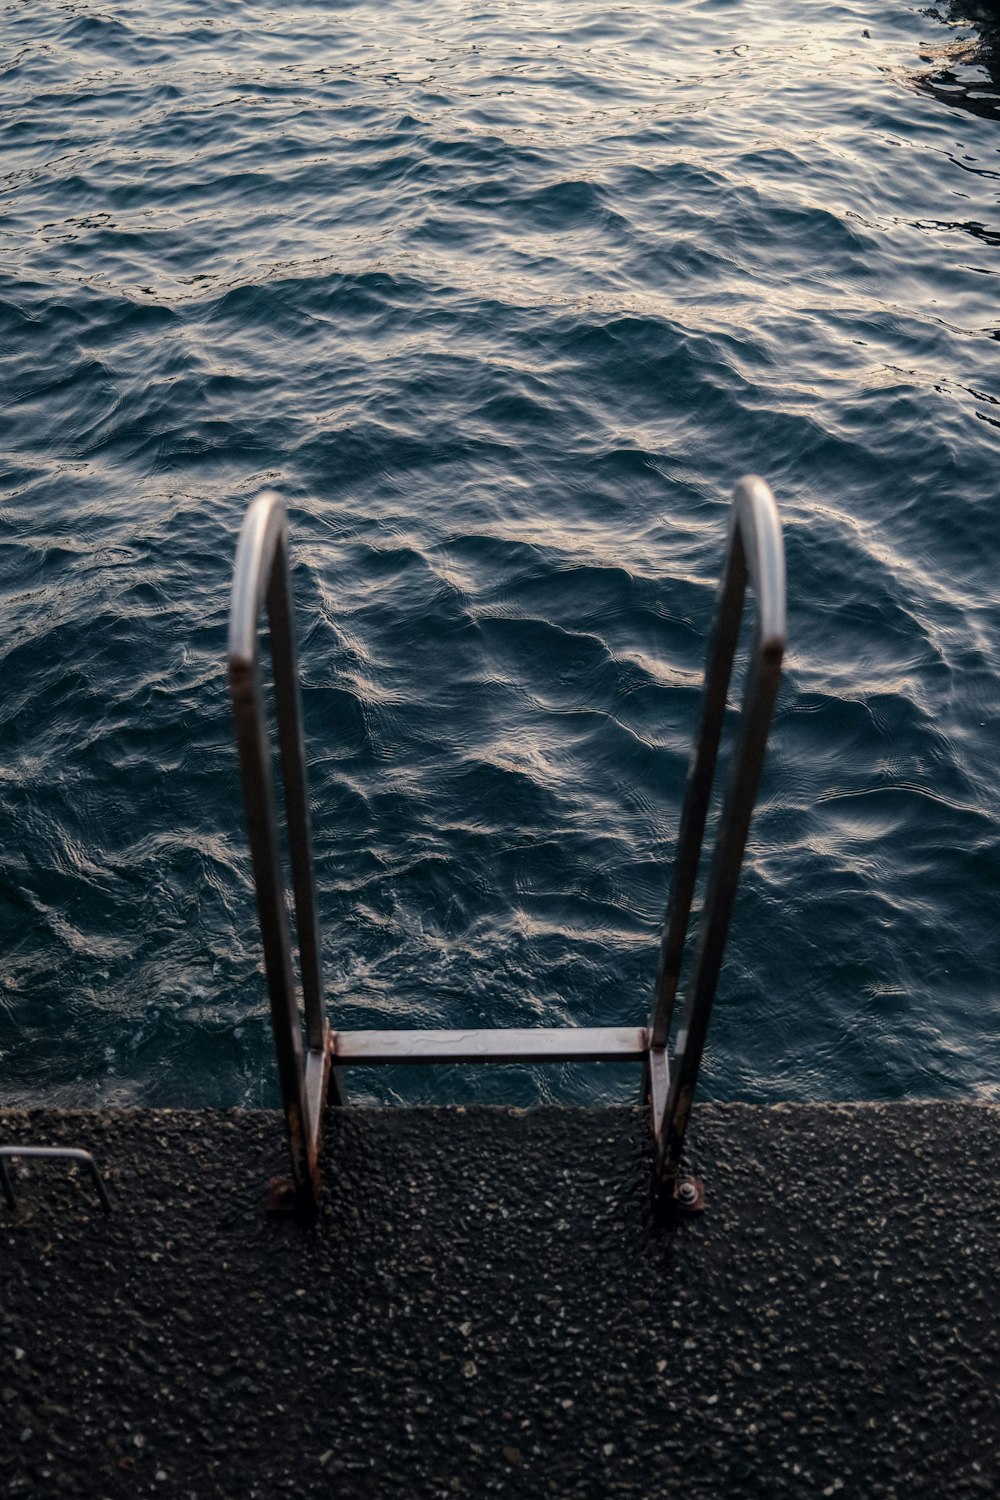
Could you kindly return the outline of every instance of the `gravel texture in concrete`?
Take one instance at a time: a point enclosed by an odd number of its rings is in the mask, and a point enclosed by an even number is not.
[[[312,1231],[262,1214],[263,1184],[285,1168],[280,1119],[271,1113],[0,1111],[0,1143],[73,1144],[94,1150],[117,1205],[105,1218],[85,1176],[64,1166],[27,1163],[15,1170],[19,1212],[0,1207],[0,1491],[7,1495],[230,1497],[530,1495],[952,1497],[995,1495],[1000,1489],[1000,1214],[1000,1110],[982,1104],[886,1106],[696,1107],[693,1163],[707,1181],[707,1212],[671,1233],[656,1231],[647,1212],[647,1127],[636,1110],[345,1110],[329,1120],[324,1211]]]

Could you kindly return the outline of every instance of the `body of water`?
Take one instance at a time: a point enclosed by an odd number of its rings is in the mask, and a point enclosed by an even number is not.
[[[1000,1079],[1000,758],[998,754],[1000,355],[1000,73],[997,11],[772,0],[578,3],[292,5],[11,1],[0,6],[0,683],[0,1091],[7,1101],[221,1104],[273,1102],[274,1074],[224,669],[229,580],[240,516],[258,489],[277,487],[291,512],[328,1004],[341,1025],[623,1024],[646,1016],[732,485],[747,470],[769,479],[786,523],[791,647],[703,1076],[705,1096],[754,1100],[997,1096]],[[636,1073],[590,1067],[463,1075],[354,1075],[362,1098],[632,1099]]]

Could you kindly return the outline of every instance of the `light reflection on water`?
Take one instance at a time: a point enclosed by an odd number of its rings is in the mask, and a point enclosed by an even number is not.
[[[684,3],[604,13],[589,6],[325,10],[131,5],[112,15],[77,2],[4,9],[0,324],[5,368],[0,743],[0,1072],[9,1099],[230,1103],[272,1099],[272,1069],[222,665],[229,570],[243,506],[266,483],[289,497],[293,532],[329,1003],[345,1024],[603,1024],[645,1016],[729,495],[741,471],[765,473],[785,515],[791,591],[789,666],[707,1062],[706,1090],[720,1097],[887,1097],[987,1093],[1000,1073],[997,1034],[996,516],[998,160],[996,21],[889,6]],[[364,1079],[371,1097],[633,1098],[630,1071],[564,1068],[526,1074]]]

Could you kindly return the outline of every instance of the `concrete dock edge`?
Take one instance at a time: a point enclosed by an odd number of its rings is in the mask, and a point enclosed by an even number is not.
[[[0,1488],[5,1496],[459,1496],[464,1495],[965,1497],[1000,1491],[1000,1108],[983,1104],[701,1105],[695,1109],[691,1162],[706,1180],[708,1211],[670,1234],[656,1231],[647,1211],[647,1124],[637,1109],[356,1109],[330,1114],[323,1216],[312,1231],[262,1213],[264,1183],[285,1168],[281,1119],[270,1112],[0,1110],[0,1144],[68,1144],[94,1152],[117,1208],[106,1218],[85,1175],[59,1164],[15,1166],[18,1213],[0,1207]]]

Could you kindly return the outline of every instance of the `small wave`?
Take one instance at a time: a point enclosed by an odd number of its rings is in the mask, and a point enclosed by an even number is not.
[[[452,1025],[643,1021],[648,1001],[734,478],[755,469],[772,481],[786,522],[791,648],[706,1061],[706,1093],[757,1098],[974,1093],[996,1069],[996,669],[1000,627],[994,570],[996,405],[995,27],[987,14],[886,12],[686,4],[538,17],[518,2],[497,29],[474,17],[365,5],[337,17],[167,4],[113,15],[46,0],[8,12],[0,41],[2,185],[11,200],[0,243],[0,332],[7,357],[0,490],[7,545],[0,559],[0,811],[7,829],[0,858],[0,1042],[12,1098],[259,1104],[274,1099],[266,1008],[223,667],[233,541],[248,498],[267,485],[289,498],[328,998],[347,1022]],[[367,1085],[370,1097],[633,1098],[634,1078],[570,1069]]]

